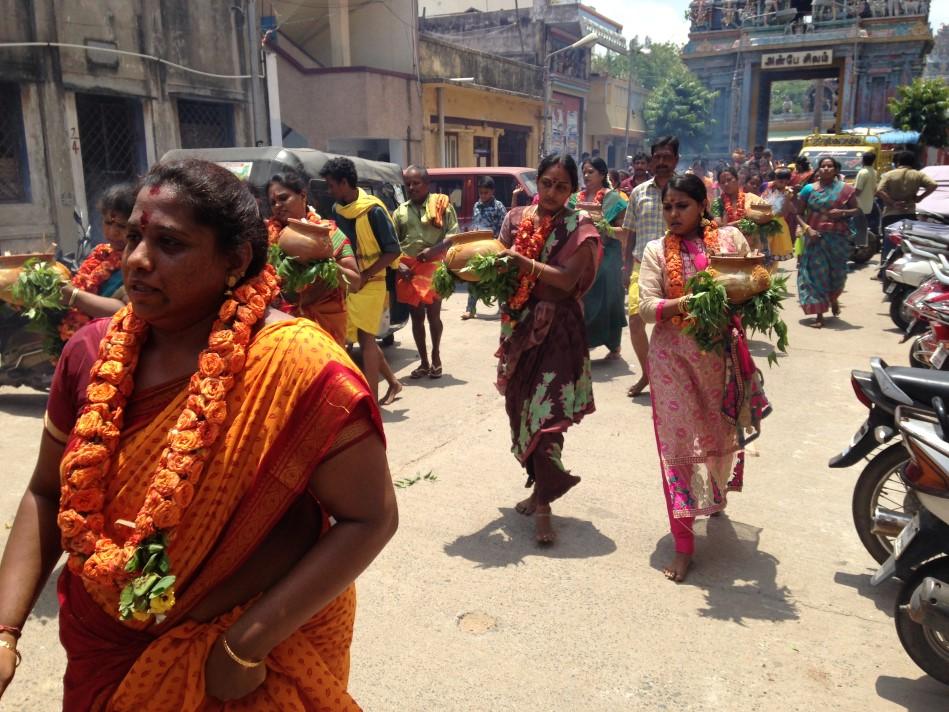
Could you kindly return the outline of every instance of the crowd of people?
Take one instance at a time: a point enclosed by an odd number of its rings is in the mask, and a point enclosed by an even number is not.
[[[69,560],[58,581],[61,636],[67,655],[64,710],[207,708],[234,699],[242,709],[359,709],[346,690],[355,603],[353,582],[395,533],[398,517],[379,412],[404,390],[375,339],[387,300],[386,269],[407,282],[432,271],[459,225],[449,197],[433,192],[425,167],[405,169],[408,199],[393,212],[361,188],[353,161],[335,157],[320,171],[335,202],[329,217],[308,206],[305,177],[287,171],[269,179],[267,220],[247,187],[226,169],[196,159],[158,163],[137,186],[118,186],[105,193],[100,204],[106,240],[61,292],[72,319],[52,387],[34,474],[20,504],[0,565],[0,695],[14,677],[21,629],[62,552]],[[721,353],[703,352],[684,328],[691,297],[685,285],[715,254],[761,252],[772,269],[798,255],[798,300],[819,327],[827,311],[839,315],[851,223],[866,218],[875,196],[885,203],[884,221],[908,214],[931,187],[905,156],[878,182],[870,154],[853,187],[842,181],[836,159],[782,166],[760,147],[709,174],[701,160],[679,174],[679,142],[668,135],[634,158],[625,176],[596,156],[547,155],[537,168],[537,194],[531,205],[505,208],[490,178],[481,180],[473,227],[495,234],[516,274],[517,290],[502,303],[496,385],[504,400],[514,454],[532,492],[514,508],[533,520],[538,545],[556,543],[551,505],[582,481],[564,464],[565,433],[595,409],[590,351],[602,345],[610,362],[621,358],[622,328],[627,325],[640,371],[629,397],[650,391],[663,495],[676,552],[663,571],[671,581],[683,582],[693,561],[695,517],[719,515],[744,481],[745,449],[771,410],[739,320],[728,321]],[[297,294],[284,294],[268,255],[292,219],[327,225],[341,280],[332,286],[315,282]],[[412,333],[419,359],[409,379],[443,376],[441,300],[430,293],[411,307]],[[781,227],[765,231],[747,217],[758,212]],[[462,319],[473,319],[478,305],[469,299]]]

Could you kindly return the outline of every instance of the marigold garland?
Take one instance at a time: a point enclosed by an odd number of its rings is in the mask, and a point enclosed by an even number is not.
[[[111,538],[106,532],[104,508],[108,472],[120,438],[126,401],[134,388],[134,374],[148,329],[147,323],[136,315],[130,303],[116,314],[101,345],[86,393],[88,402],[81,411],[73,429],[71,446],[64,457],[60,511],[57,519],[70,570],[94,586],[122,590],[119,607],[120,619],[148,620],[153,615],[162,615],[174,605],[174,577],[167,554],[168,544],[191,501],[211,447],[216,443],[227,416],[226,397],[244,366],[253,327],[263,318],[268,305],[279,290],[279,281],[268,264],[260,274],[239,287],[222,303],[206,347],[199,355],[197,372],[192,376],[186,405],[167,435],[167,442],[135,522],[116,521],[117,528],[128,527],[128,538]]]
[[[122,252],[114,250],[107,242],[95,247],[92,252],[83,262],[71,280],[71,284],[76,288],[92,294],[98,294],[102,286],[121,266]],[[74,307],[69,309],[58,327],[59,335],[63,342],[67,341],[83,326],[92,319],[88,316]]]
[[[742,220],[745,215],[745,192],[741,189],[739,189],[737,196],[734,200],[727,194],[722,193],[722,202],[726,224],[730,224]]]
[[[600,188],[594,196],[593,201],[591,201],[601,206],[607,192],[607,188]],[[585,188],[578,193],[578,202],[590,202],[587,198],[587,192]]]
[[[275,217],[270,217],[266,222],[268,237],[268,244],[273,245],[277,244],[281,232],[285,226],[280,223]],[[311,223],[328,225],[336,228],[335,221],[324,220],[321,216],[308,206],[304,220]]]
[[[685,279],[683,274],[682,251],[682,243],[683,237],[667,231],[664,240],[664,252],[668,289],[667,299],[675,299],[685,295]],[[710,254],[718,252],[720,246],[718,229],[709,221],[705,226],[703,233],[703,240],[707,253]],[[684,324],[683,317],[677,315],[669,321],[674,325],[681,328]]]
[[[553,225],[553,216],[544,217],[536,227],[534,223],[533,214],[524,218],[519,224],[515,234],[514,247],[515,251],[528,259],[535,260],[540,256]],[[517,290],[508,302],[508,306],[511,311],[519,311],[526,303],[534,286],[539,278],[538,274],[527,274],[520,278]]]

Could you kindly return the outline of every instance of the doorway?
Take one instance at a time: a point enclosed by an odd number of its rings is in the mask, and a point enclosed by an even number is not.
[[[133,181],[146,170],[146,161],[142,107],[138,100],[122,97],[76,93],[76,104],[84,182],[87,201],[86,214],[93,231],[93,242],[102,241],[101,223],[95,217],[97,202],[104,190],[115,183]]]
[[[504,132],[498,137],[498,166],[527,166],[527,154],[528,130],[522,130],[510,128],[505,128]]]

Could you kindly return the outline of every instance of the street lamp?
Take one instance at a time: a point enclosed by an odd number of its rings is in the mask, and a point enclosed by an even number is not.
[[[551,118],[550,113],[551,91],[550,68],[550,59],[557,54],[571,50],[588,46],[597,42],[599,38],[596,32],[591,32],[576,42],[570,45],[546,54],[544,62],[544,109],[543,113],[544,121],[543,147],[541,151],[541,159],[549,150],[551,139]]]
[[[627,167],[627,162],[629,154],[630,130],[632,94],[633,84],[633,58],[634,54],[637,50],[637,38],[634,38],[629,41],[629,48],[627,53],[628,61],[628,75],[627,98],[625,133],[625,140],[623,158],[623,168]],[[652,52],[648,45],[638,50],[640,54],[647,55]]]

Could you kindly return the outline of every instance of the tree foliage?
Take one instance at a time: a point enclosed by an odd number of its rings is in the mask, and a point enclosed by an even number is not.
[[[907,86],[900,87],[897,97],[890,101],[889,109],[893,117],[894,128],[910,131],[918,131],[921,136],[921,142],[931,147],[945,147],[949,141],[946,136],[949,131],[949,87],[942,78],[930,80],[917,79]]]
[[[681,48],[673,42],[653,43],[648,45],[650,52],[643,53],[644,46],[635,41],[633,59],[634,78],[638,80],[647,91],[652,91],[666,79],[686,68],[681,58]],[[627,55],[608,53],[604,55],[594,55],[592,71],[618,78],[627,79],[630,61]]]
[[[687,68],[683,67],[662,81],[649,95],[644,110],[644,118],[653,138],[672,134],[679,138],[683,152],[704,152],[707,148],[706,143],[714,127],[715,122],[712,117],[713,103],[718,93],[708,90]]]

